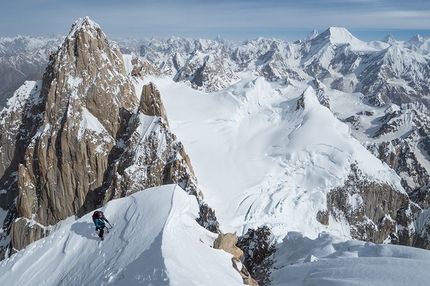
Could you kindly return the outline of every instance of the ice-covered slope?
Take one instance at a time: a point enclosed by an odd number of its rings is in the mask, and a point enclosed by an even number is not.
[[[429,255],[427,251],[390,245],[377,245],[349,240],[349,224],[330,221],[330,225],[323,225],[316,220],[316,213],[326,207],[326,192],[342,183],[347,177],[350,163],[356,161],[368,179],[387,182],[399,188],[399,178],[389,168],[367,152],[349,133],[347,126],[336,119],[331,111],[319,103],[316,92],[305,85],[285,86],[267,83],[262,77],[246,78],[223,92],[209,94],[191,89],[188,85],[167,80],[157,82],[172,128],[189,151],[197,177],[207,200],[216,211],[223,231],[238,231],[239,236],[249,228],[266,224],[272,228],[278,242],[271,277],[272,285],[302,285],[310,282],[319,285],[392,285],[400,281],[418,286],[430,278],[422,271],[428,267]],[[109,202],[103,209],[114,227],[102,243],[98,241],[89,213],[77,221],[66,222],[49,236],[34,243],[0,263],[0,283],[7,285],[13,283],[28,285],[134,285],[140,283],[152,285],[242,285],[241,277],[231,267],[231,255],[211,248],[215,235],[199,227],[195,220],[198,214],[198,206],[195,197],[187,195],[179,188],[172,185],[140,191],[129,197]],[[350,100],[338,98],[333,103],[339,111]],[[360,208],[360,197],[356,195],[349,198],[356,208]]]
[[[191,90],[185,85],[162,82],[158,82],[172,128],[188,149],[193,162],[194,170],[208,202],[217,212],[223,231],[237,231],[239,235],[245,233],[249,227],[253,228],[267,224],[280,239],[289,231],[298,231],[309,237],[316,238],[321,231],[328,231],[344,237],[350,237],[348,224],[338,224],[331,220],[329,226],[322,224],[316,220],[317,212],[326,209],[326,196],[329,191],[342,185],[349,175],[350,166],[356,162],[366,178],[373,181],[389,183],[401,192],[400,180],[394,172],[372,155],[356,140],[350,136],[348,127],[335,118],[331,111],[319,103],[314,90],[303,86],[292,87],[278,86],[278,93],[261,76],[244,80],[219,93],[206,94]],[[298,108],[298,102],[302,96],[304,108]]]
[[[187,194],[176,185],[168,185],[141,191],[129,197],[112,201],[102,208],[109,221],[114,225],[102,243],[96,234],[90,213],[75,221],[72,217],[47,237],[34,243],[0,263],[0,285],[84,285],[88,286],[117,285],[242,285],[242,278],[231,266],[231,255],[221,250],[216,250],[211,247],[216,235],[200,227],[195,220],[199,209],[196,198]]]
[[[163,98],[172,128],[188,149],[201,187],[209,204],[215,209],[223,232],[237,231],[240,236],[249,229],[264,225],[269,226],[275,235],[277,252],[271,258],[274,262],[270,279],[272,285],[306,285],[311,282],[320,285],[390,285],[402,281],[403,285],[420,285],[429,278],[418,274],[427,267],[430,253],[424,250],[390,245],[381,245],[349,240],[352,227],[347,221],[329,219],[328,225],[321,224],[316,218],[319,211],[325,209],[329,192],[342,184],[348,178],[350,165],[355,162],[368,180],[387,183],[393,186],[405,197],[399,178],[389,167],[373,156],[352,136],[347,125],[339,121],[330,110],[319,103],[317,93],[311,88],[296,82],[289,86],[270,84],[260,77],[244,79],[223,92],[208,94],[190,89],[188,85],[162,81],[157,82]],[[362,105],[356,95],[337,92],[328,89],[329,96],[337,115],[352,114],[372,107]],[[344,207],[351,206],[352,211],[363,209],[366,203],[361,194],[345,194],[347,201]],[[368,201],[372,210],[380,208]],[[375,110],[375,116],[383,110]]]
[[[111,201],[102,208],[109,220],[114,225],[102,243],[95,233],[90,213],[77,220],[70,218],[59,225],[49,236],[31,244],[24,249],[0,263],[0,285],[25,285],[29,286],[50,285],[84,285],[88,286],[113,285],[150,285],[154,286],[177,285],[215,285],[243,285],[240,275],[231,268],[231,255],[223,251],[211,248],[215,235],[200,227],[195,221],[198,210],[197,200],[173,184],[141,191],[129,197]],[[390,245],[378,245],[356,241],[343,241],[323,233],[313,240],[295,232],[289,232],[280,244],[274,258],[276,262],[271,277],[271,285],[425,285],[430,279],[430,274],[427,270],[430,266],[430,252],[413,248]]]

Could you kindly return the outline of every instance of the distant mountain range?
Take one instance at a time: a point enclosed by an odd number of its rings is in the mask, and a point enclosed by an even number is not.
[[[109,41],[96,23],[85,17],[74,23],[67,37],[38,38],[22,37],[0,39],[0,104],[4,106],[0,113],[0,216],[3,226],[0,233],[0,252],[5,258],[54,231],[57,223],[74,216],[83,216],[113,200],[156,186],[175,184],[197,199],[199,210],[196,220],[201,226],[223,238],[222,229],[236,231],[240,246],[244,251],[242,278],[254,283],[246,269],[263,285],[268,285],[276,248],[288,243],[275,244],[286,238],[291,229],[313,237],[327,232],[333,235],[377,243],[397,244],[430,249],[430,189],[430,37],[416,36],[407,41],[397,41],[389,35],[381,41],[362,42],[343,28],[332,27],[320,34],[314,31],[304,39],[293,43],[274,39],[260,38],[240,43],[219,39],[211,40],[179,38]]]
[[[188,81],[195,86],[210,92],[225,88],[240,78],[243,73],[256,72],[270,81],[300,78],[300,74],[304,72],[303,77],[317,78],[332,88],[348,92],[360,92],[366,95],[381,96],[383,100],[390,100],[397,104],[419,100],[426,100],[423,95],[429,94],[429,84],[425,74],[429,72],[430,36],[424,37],[417,35],[406,41],[396,41],[391,34],[381,41],[363,42],[356,38],[344,28],[331,27],[321,34],[313,30],[305,39],[293,43],[269,38],[260,38],[243,42],[233,42],[219,38],[212,40],[179,38],[175,37],[164,39],[121,39],[116,42],[124,54],[133,54],[150,63],[162,74],[173,78],[177,81]],[[23,81],[29,79],[40,79],[50,52],[55,50],[65,37],[57,36],[46,38],[34,38],[27,36],[18,36],[14,38],[0,38],[0,105],[4,106],[5,102]]]

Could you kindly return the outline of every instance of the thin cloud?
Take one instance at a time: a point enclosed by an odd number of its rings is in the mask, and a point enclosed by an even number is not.
[[[242,38],[252,36],[275,36],[284,37],[287,30],[323,30],[331,26],[338,26],[350,29],[415,29],[430,30],[430,1],[370,0],[336,0],[322,1],[316,0],[290,1],[273,0],[263,1],[221,1],[185,0],[139,1],[135,0],[121,1],[103,0],[83,1],[48,0],[40,1],[17,0],[5,2],[0,13],[0,36],[11,36],[18,34],[38,36],[56,33],[65,35],[76,18],[88,16],[99,24],[109,37],[124,37],[128,36],[139,37],[161,36],[212,37],[217,34]]]

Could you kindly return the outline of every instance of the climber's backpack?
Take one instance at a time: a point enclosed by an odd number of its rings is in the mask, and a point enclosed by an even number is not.
[[[95,211],[92,216],[93,223],[95,220],[98,216],[99,211]]]

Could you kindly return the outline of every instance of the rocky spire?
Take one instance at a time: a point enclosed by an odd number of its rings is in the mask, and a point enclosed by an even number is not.
[[[52,53],[40,87],[33,87],[32,92],[23,92],[22,103],[14,114],[19,131],[9,138],[17,142],[17,147],[10,152],[9,173],[15,175],[15,186],[9,186],[8,196],[11,203],[16,199],[16,204],[9,213],[11,218],[6,229],[10,234],[11,248],[18,250],[47,234],[51,226],[68,217],[75,215],[83,215],[110,200],[148,187],[169,183],[176,183],[191,193],[203,198],[196,186],[197,181],[193,173],[189,159],[182,145],[170,131],[162,102],[155,85],[143,86],[142,97],[137,96],[133,81],[138,81],[126,74],[122,55],[116,46],[110,44],[100,27],[87,17],[74,23],[69,34],[56,53]],[[9,142],[4,138],[0,138],[1,145]],[[5,117],[13,114],[6,112]]]
[[[151,83],[143,87],[140,101],[139,110],[141,113],[151,116],[156,116],[160,117],[164,119],[167,124],[168,120],[165,111],[164,106],[161,100],[160,94],[156,88],[154,84]]]
[[[111,47],[100,27],[89,19],[78,19],[73,25],[69,34],[57,52],[52,54],[44,75],[37,107],[33,106],[31,114],[26,114],[25,126],[29,126],[21,132],[32,134],[20,142],[24,151],[18,165],[18,194],[17,207],[19,219],[15,221],[11,229],[11,241],[14,248],[19,249],[36,239],[42,237],[48,230],[48,226],[73,215],[80,215],[95,207],[97,203],[97,198],[105,179],[105,175],[118,134],[122,129],[121,123],[128,119],[138,103],[131,81],[126,76],[122,57],[117,48]]]

